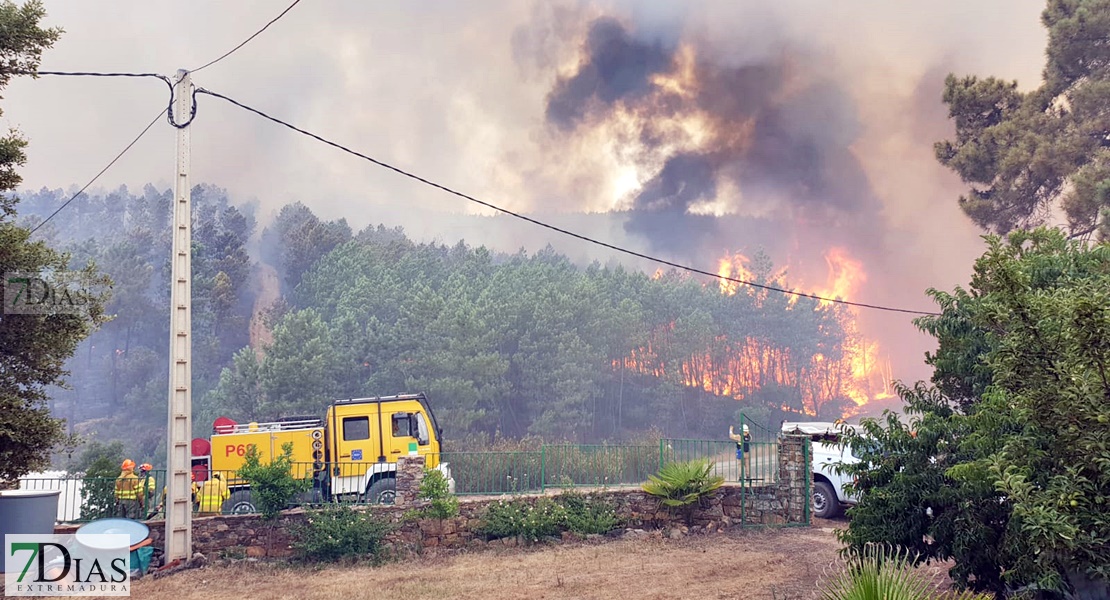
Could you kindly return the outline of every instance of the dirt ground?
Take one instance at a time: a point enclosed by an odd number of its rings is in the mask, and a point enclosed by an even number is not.
[[[666,599],[675,598],[795,600],[817,597],[818,583],[836,559],[837,543],[832,529],[844,523],[820,520],[812,528],[756,530],[674,539],[634,539],[537,547],[528,550],[508,549],[419,559],[375,568],[333,566],[321,569],[243,563],[246,567],[212,567],[134,583],[132,597],[204,600],[219,597],[313,600],[342,598],[361,599],[394,597],[408,600],[449,598],[466,599]]]

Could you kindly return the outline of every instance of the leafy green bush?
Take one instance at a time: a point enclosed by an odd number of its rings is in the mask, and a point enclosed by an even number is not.
[[[106,444],[92,442],[85,448],[80,457],[69,469],[70,474],[84,473],[81,491],[81,519],[86,520],[95,520],[116,516],[115,481],[119,474],[124,452],[123,444],[117,441]]]
[[[602,498],[594,497],[573,492],[564,492],[555,499],[564,509],[564,529],[580,534],[604,534],[617,528],[622,524],[622,520],[616,513],[615,507],[608,501]]]
[[[269,464],[263,465],[256,447],[251,445],[245,453],[243,465],[236,474],[250,483],[252,500],[264,519],[273,519],[289,506],[294,497],[309,488],[311,481],[294,478],[291,471],[293,443],[288,442],[282,445],[282,454],[275,456]]]
[[[649,476],[649,481],[642,484],[642,489],[649,494],[660,498],[662,505],[669,508],[682,508],[687,510],[687,519],[691,519],[693,508],[724,484],[724,477],[712,475],[713,465],[708,459],[696,459],[689,461],[668,463],[661,468],[656,475]]]
[[[479,532],[494,538],[521,537],[531,541],[537,541],[544,537],[557,535],[566,530],[584,535],[606,533],[618,527],[622,522],[611,503],[603,499],[571,492],[561,494],[555,498],[541,497],[532,502],[524,498],[501,500],[490,505],[483,518]]]
[[[550,498],[540,497],[533,503],[523,498],[508,500],[500,500],[489,505],[483,518],[479,532],[494,538],[521,537],[531,541],[538,541],[542,538],[559,534],[564,529],[565,517],[565,508]]]
[[[897,550],[889,546],[871,544],[858,551],[850,552],[848,560],[831,577],[820,584],[822,600],[941,600],[957,600],[988,599],[988,595],[981,596],[968,592],[952,596],[939,590],[936,582],[931,576],[913,569],[915,559],[908,550]]]
[[[420,511],[421,517],[442,519],[451,518],[459,515],[459,503],[457,497],[450,493],[447,479],[440,470],[426,469],[419,490],[418,497],[430,501],[429,505]]]
[[[851,509],[849,526],[837,535],[850,547],[880,542],[912,550],[916,560],[951,560],[950,575],[956,587],[1008,596],[1021,592],[1069,597],[1090,585],[1110,587],[1110,448],[1110,421],[1106,411],[1110,382],[1105,366],[1110,360],[1110,245],[1089,246],[1056,230],[1040,229],[987,239],[988,250],[976,263],[970,288],[930,292],[942,313],[917,319],[917,327],[937,338],[937,350],[925,360],[934,370],[932,385],[897,386],[905,405],[903,417],[887,412],[881,420],[864,419],[860,425],[880,449],[862,447],[859,463],[844,466],[861,501]]]
[[[116,509],[115,486],[115,476],[110,477],[102,476],[87,476],[82,480],[80,516],[82,520],[96,520],[118,516]]]
[[[293,536],[293,548],[303,560],[324,562],[345,559],[368,559],[376,563],[384,559],[383,539],[390,530],[389,525],[368,511],[362,511],[349,506],[338,505],[307,512],[305,521],[294,525],[291,529]]]

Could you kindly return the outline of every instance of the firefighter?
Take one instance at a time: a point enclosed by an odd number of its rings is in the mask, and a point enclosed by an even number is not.
[[[125,459],[121,466],[121,473],[117,478],[115,484],[116,514],[123,518],[138,520],[142,518],[141,511],[142,507],[140,481],[134,472],[136,465],[131,459]]]
[[[191,501],[194,513],[197,509],[199,487],[196,481],[196,477],[195,472],[190,472],[191,488]],[[164,485],[161,496],[160,501],[155,510],[155,514],[162,513],[166,500],[167,492],[167,488]]]
[[[138,476],[142,479],[139,486],[141,502],[141,513],[144,518],[150,518],[153,514],[152,507],[154,503],[154,497],[156,490],[156,482],[152,472],[153,468],[150,463],[144,463],[139,466],[139,471]]]
[[[740,461],[742,466],[740,479],[743,480],[745,476],[752,480],[752,475],[750,469],[750,448],[751,436],[747,424],[742,425],[742,435],[735,434],[733,426],[729,426],[729,437],[736,442],[736,459]]]
[[[220,514],[223,504],[230,496],[230,492],[220,473],[214,473],[211,478],[200,487],[199,494],[199,513],[204,515]]]

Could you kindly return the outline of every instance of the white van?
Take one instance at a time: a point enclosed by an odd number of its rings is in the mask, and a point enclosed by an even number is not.
[[[850,447],[840,445],[841,434],[845,432],[854,432],[855,428],[849,424],[826,422],[783,422],[782,427],[783,434],[806,435],[811,438],[811,451],[813,476],[811,500],[813,516],[821,518],[832,518],[841,514],[843,505],[851,505],[856,503],[856,496],[847,494],[842,486],[850,480],[848,476],[836,472],[835,466],[839,464],[854,464],[860,462]]]

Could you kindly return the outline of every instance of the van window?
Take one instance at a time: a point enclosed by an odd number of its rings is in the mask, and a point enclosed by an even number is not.
[[[428,445],[430,442],[428,425],[422,413],[416,413],[415,416],[417,440],[419,445]]]
[[[408,413],[396,413],[392,415],[392,433],[393,437],[413,437],[411,415]]]
[[[362,417],[351,417],[343,419],[343,439],[346,441],[356,441],[369,439],[370,435],[369,430],[369,418],[364,416]]]

